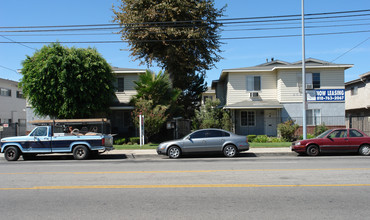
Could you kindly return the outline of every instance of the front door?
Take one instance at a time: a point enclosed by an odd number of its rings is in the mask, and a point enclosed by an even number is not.
[[[264,115],[265,134],[269,136],[277,136],[277,111],[275,110],[265,110],[264,113],[265,117]]]

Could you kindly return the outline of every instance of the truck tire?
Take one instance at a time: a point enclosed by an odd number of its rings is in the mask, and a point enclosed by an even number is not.
[[[74,148],[73,153],[74,159],[78,160],[82,160],[87,159],[89,155],[89,151],[87,147],[83,145],[78,145]]]
[[[4,152],[4,156],[7,161],[17,161],[19,159],[20,155],[20,151],[17,147],[13,146],[9,146],[11,147],[6,148]]]

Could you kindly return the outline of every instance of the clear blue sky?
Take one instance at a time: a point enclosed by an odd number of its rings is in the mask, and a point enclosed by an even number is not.
[[[112,22],[112,4],[119,5],[117,0],[67,0],[61,1],[39,0],[18,0],[16,1],[2,1],[0,9],[0,27],[27,26],[44,26],[88,24],[106,24]],[[301,61],[301,37],[290,37],[288,38],[276,38],[225,40],[221,50],[225,51],[220,55],[225,58],[217,63],[215,68],[207,72],[207,79],[208,85],[214,80],[218,79],[222,69],[253,66],[266,62],[266,58],[273,58],[289,62]],[[370,40],[364,41],[370,37],[370,32],[352,34],[313,36],[306,36],[306,58],[311,57],[327,61],[331,61],[342,55],[335,63],[348,64],[354,64],[354,67],[346,70],[345,81],[349,81],[358,78],[358,75],[370,71]],[[301,14],[301,0],[291,0],[275,1],[269,0],[260,1],[252,0],[215,0],[217,8],[227,5],[225,18],[257,17]],[[23,68],[21,64],[27,55],[31,56],[36,51],[30,48],[40,49],[44,44],[30,44],[22,45],[13,43],[9,44],[0,43],[0,78],[19,80],[22,76],[14,71]],[[69,47],[95,47],[111,65],[124,68],[135,68],[146,69],[146,66],[139,66],[140,61],[135,61],[129,56],[129,52],[120,50],[129,48],[126,43],[113,43],[111,44],[63,44]],[[370,1],[366,0],[325,0],[305,0],[305,13],[316,13],[370,9]],[[34,41],[95,41],[120,40],[119,35],[74,35],[66,36],[62,35],[38,36],[9,36],[23,34],[0,32],[0,38],[0,42],[7,42],[11,40],[19,42]],[[320,28],[306,28],[306,34],[346,31],[370,31],[370,22],[369,16],[348,18],[342,23],[349,26],[335,27],[326,27],[342,22],[322,23],[306,23],[306,26],[318,25],[325,26]],[[294,34],[301,34],[301,29],[285,30],[279,29],[264,31],[243,31],[239,29],[247,29],[265,27],[267,26],[227,26],[222,34],[222,38]],[[293,24],[279,25],[281,26],[295,26],[300,24]],[[94,31],[94,33],[108,33],[109,31]],[[158,67],[150,67],[153,71],[159,71]],[[353,48],[362,42],[357,48]]]

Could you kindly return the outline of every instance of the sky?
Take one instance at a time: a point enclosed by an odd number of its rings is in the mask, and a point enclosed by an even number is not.
[[[29,42],[36,41],[40,42],[103,41],[120,41],[120,34],[111,34],[112,30],[99,30],[85,33],[96,33],[100,35],[55,35],[56,32],[31,33],[9,32],[5,31],[21,29],[10,29],[5,27],[51,26],[70,25],[113,24],[113,18],[112,5],[120,5],[118,0],[65,0],[61,1],[43,0],[25,0],[9,1],[1,0],[0,13],[0,78],[19,81],[23,76],[16,71],[22,68],[22,62],[28,56],[32,56],[36,50],[41,49],[44,44],[21,44],[13,42]],[[301,28],[289,29],[276,29],[276,27],[295,27],[300,26],[300,21],[288,21],[278,25],[274,24],[268,25],[261,23],[228,24],[224,26],[221,33],[222,43],[222,60],[215,64],[215,67],[206,72],[206,81],[210,87],[212,80],[217,80],[223,69],[227,69],[253,66],[261,64],[272,58],[288,62],[295,62],[302,59],[302,40],[300,36],[292,37],[264,38],[230,39],[225,38],[259,37],[264,36],[301,35]],[[305,58],[314,58],[330,62],[345,64],[351,64],[355,66],[345,71],[345,82],[357,79],[359,75],[370,71],[370,16],[358,16],[345,18],[316,20],[306,20],[306,34],[345,32],[358,32],[345,34],[306,36],[305,41]],[[215,0],[215,7],[220,8],[227,5],[224,14],[224,19],[292,15],[301,15],[301,0],[284,0],[278,1],[266,0],[262,1],[250,0]],[[94,46],[112,66],[123,68],[150,69],[156,72],[160,70],[156,65],[149,67],[140,64],[140,60],[135,60],[130,55],[127,42],[118,43],[100,44],[96,43],[82,44],[63,43],[64,46],[85,48]],[[370,0],[305,0],[305,14],[362,10],[370,10]],[[269,30],[251,30],[249,29],[270,28]],[[370,15],[370,11],[362,13]],[[69,34],[78,32],[68,32]]]

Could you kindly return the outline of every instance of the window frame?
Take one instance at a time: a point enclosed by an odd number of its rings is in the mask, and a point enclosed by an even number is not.
[[[123,77],[119,76],[121,77],[116,77],[116,92],[121,93],[125,92],[125,82],[124,77]],[[120,85],[120,80],[122,80],[122,82]],[[123,87],[120,87],[121,86]]]
[[[322,121],[321,109],[307,109],[306,112],[307,125],[313,125],[311,126],[319,125],[323,122]],[[309,112],[311,112],[310,116],[309,118]],[[311,123],[310,121],[311,119]]]
[[[11,89],[3,88],[5,87],[0,87],[0,96],[9,97],[13,96],[12,95],[12,93]]]
[[[259,75],[249,75],[247,76],[246,77],[246,91],[251,92],[256,92],[261,91],[262,85],[262,77]],[[260,81],[256,82],[256,78],[260,79],[258,80]],[[253,88],[249,88],[252,86],[253,86]],[[256,87],[257,84],[257,87],[260,87],[258,88],[256,88]],[[249,83],[250,82],[252,83]]]
[[[243,127],[255,127],[256,125],[256,111],[254,110],[242,110],[244,111],[240,111],[240,126]],[[243,113],[246,113],[246,118],[244,121],[243,118]],[[253,114],[253,118],[251,121],[250,116],[251,118],[250,114]],[[244,122],[246,123],[243,123]],[[253,123],[250,123],[251,122]]]

